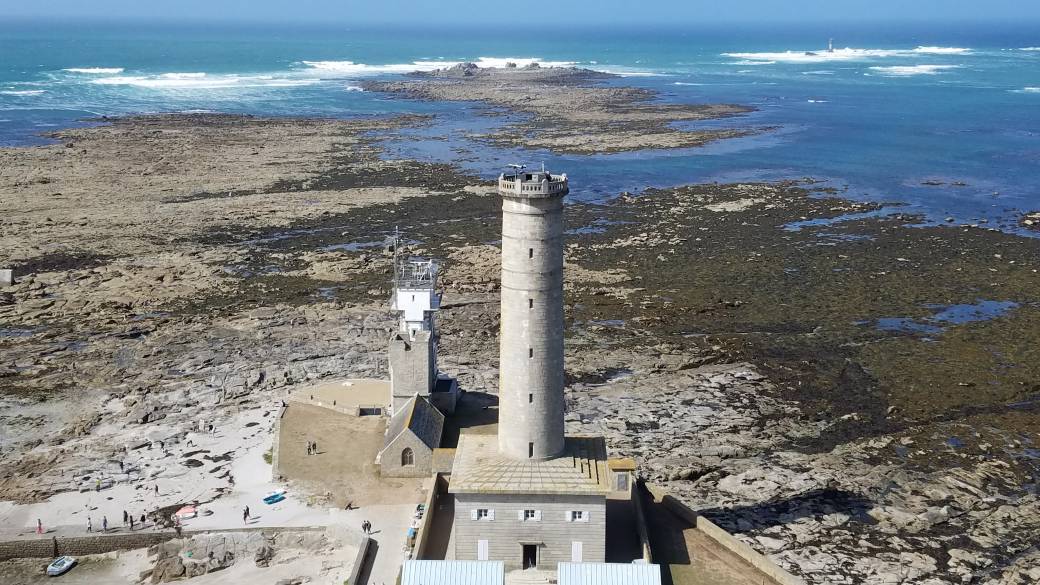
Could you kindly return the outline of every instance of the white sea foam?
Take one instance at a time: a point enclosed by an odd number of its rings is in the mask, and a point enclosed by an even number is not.
[[[90,68],[67,68],[62,70],[66,72],[84,74],[100,74],[115,75],[123,72],[125,68],[120,68],[116,67],[112,68],[98,67],[92,67]]]
[[[883,66],[870,67],[870,70],[874,71],[882,75],[900,77],[920,75],[935,75],[947,70],[959,68],[961,66],[955,65],[915,65],[913,66]]]
[[[812,63],[834,61],[850,61],[897,56],[907,52],[891,50],[844,48],[843,49],[808,51],[763,52],[759,53],[723,53],[723,56],[749,61],[764,62],[805,63]]]
[[[1032,93],[1040,94],[1040,87],[1026,87],[1020,90],[1011,90],[1015,93],[1027,93],[1034,94]]]
[[[723,56],[744,60],[740,62],[751,61],[761,64],[769,64],[769,62],[798,63],[812,63],[842,61],[859,61],[883,58],[901,57],[925,54],[969,54],[971,49],[956,47],[921,46],[910,50],[898,49],[835,48],[832,52],[825,49],[798,51],[791,50],[782,52],[759,52],[723,53]]]
[[[1023,51],[1030,52],[1040,52],[1040,47],[1024,47],[1017,50]]]
[[[45,90],[0,90],[0,94],[14,96],[31,96],[40,95],[46,93]]]
[[[919,46],[913,50],[914,53],[927,54],[969,54],[973,50],[968,48],[952,47],[926,46]]]
[[[345,61],[303,61],[304,65],[325,75],[354,76],[362,76],[386,74],[399,74],[415,72],[427,72],[452,67],[465,61],[431,60],[422,60],[409,63],[403,63],[375,65]],[[561,67],[574,66],[575,62],[565,61],[547,61],[536,58],[506,58],[482,57],[472,62],[480,68],[500,68],[505,67],[507,63],[513,63],[518,67],[523,67],[535,63],[542,67]]]
[[[829,103],[829,100],[828,100],[808,99],[807,102],[810,103]]]
[[[814,70],[812,71],[807,71],[801,73],[804,75],[834,75],[836,72],[829,70]]]
[[[167,73],[149,76],[120,76],[104,77],[93,80],[92,83],[103,85],[130,86],[154,89],[173,90],[211,89],[266,87],[290,87],[315,84],[321,80],[310,78],[293,78],[264,75],[243,76],[237,75],[210,75],[199,72],[188,72],[186,73]]]
[[[350,92],[363,92],[364,90],[363,88],[358,86],[352,85],[346,85],[345,87],[344,85],[344,90]]]

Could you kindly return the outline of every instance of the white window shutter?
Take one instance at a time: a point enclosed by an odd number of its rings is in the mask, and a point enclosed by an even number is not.
[[[568,522],[573,522],[573,515],[572,511],[565,511],[565,521]]]
[[[518,513],[518,520],[520,521],[524,521],[525,519],[525,514],[524,510],[519,510]]]
[[[586,510],[582,512],[582,517],[581,521],[584,522],[588,522],[589,520],[590,512]]]
[[[535,510],[534,515],[534,520],[540,522],[541,520],[541,511],[539,510]]]
[[[472,509],[470,514],[471,520],[478,520],[478,510],[476,509]]]
[[[492,522],[495,518],[495,510],[491,508],[488,512],[488,520]]]

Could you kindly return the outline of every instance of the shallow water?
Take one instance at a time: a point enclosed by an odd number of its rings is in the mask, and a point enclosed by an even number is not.
[[[1036,187],[1040,180],[1040,51],[1021,50],[1040,45],[1039,32],[1029,28],[868,27],[732,28],[673,30],[565,30],[553,35],[554,42],[491,31],[303,29],[275,29],[8,22],[0,27],[0,145],[40,144],[40,132],[84,124],[83,118],[146,112],[211,111],[269,115],[354,117],[408,112],[437,115],[435,123],[386,140],[389,156],[452,162],[490,178],[508,162],[544,163],[571,175],[574,200],[601,200],[621,192],[695,182],[769,180],[811,176],[846,190],[847,197],[908,204],[902,211],[926,213],[933,222],[949,216],[962,223],[989,218],[991,226],[1014,230],[1020,210],[1040,208]],[[760,135],[716,143],[705,148],[582,156],[497,148],[468,138],[521,118],[471,104],[423,103],[359,91],[358,81],[483,58],[485,64],[503,64],[507,59],[536,58],[557,64],[569,63],[626,75],[608,83],[643,86],[661,91],[661,100],[680,102],[731,102],[759,108],[749,116],[684,126],[774,128]],[[835,38],[835,53],[824,50],[829,37]]]

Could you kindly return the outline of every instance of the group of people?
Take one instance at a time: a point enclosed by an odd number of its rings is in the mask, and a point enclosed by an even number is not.
[[[316,442],[308,441],[307,446],[307,455],[311,455],[318,454],[318,448]]]
[[[125,510],[123,512],[123,522],[124,526],[128,526],[131,531],[133,531],[135,527],[135,523],[139,523],[143,527],[146,522],[146,514],[142,513],[139,518],[139,520]],[[102,531],[107,532],[109,528],[109,525],[106,514],[102,516]],[[92,519],[89,515],[87,518],[87,532],[93,532],[93,524]],[[42,529],[42,524],[38,526],[41,531]]]

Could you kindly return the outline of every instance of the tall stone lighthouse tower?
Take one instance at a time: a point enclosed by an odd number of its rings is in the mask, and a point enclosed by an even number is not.
[[[564,359],[563,348],[564,326],[563,295],[563,199],[568,191],[567,175],[551,175],[543,170],[531,172],[520,167],[499,177],[498,192],[503,200],[499,409],[499,452],[512,459],[547,460],[561,455],[564,450]]]

